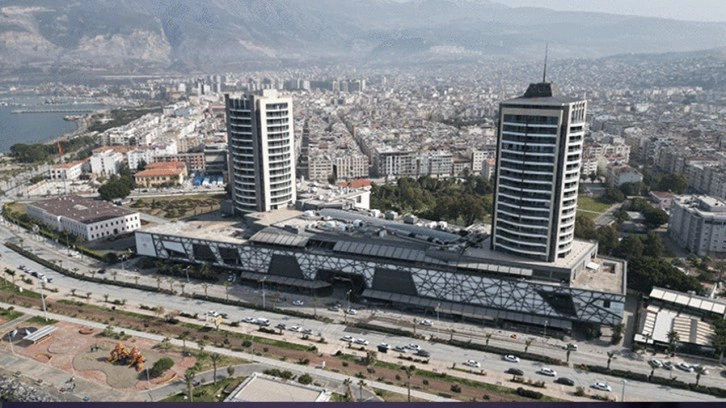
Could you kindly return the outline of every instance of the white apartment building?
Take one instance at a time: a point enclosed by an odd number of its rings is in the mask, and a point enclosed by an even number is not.
[[[174,155],[178,154],[176,142],[174,140],[166,143],[152,146],[143,146],[128,152],[127,157],[128,166],[131,171],[137,171],[139,164],[142,160],[147,164],[154,163],[157,156],[161,156]]]
[[[668,234],[679,246],[699,256],[726,257],[726,201],[708,196],[694,196],[688,195],[678,197],[673,201],[670,211],[670,217],[668,227]]]
[[[386,146],[380,146],[375,148],[373,159],[374,162],[373,167],[378,177],[385,177],[389,176],[396,177],[417,177],[420,173],[420,158],[418,152],[411,150],[402,150],[396,149]]]
[[[309,180],[323,183],[327,183],[328,179],[333,173],[333,162],[327,155],[319,153],[309,157],[308,166],[308,176]]]
[[[611,165],[606,168],[605,176],[611,186],[620,186],[627,183],[635,183],[642,182],[643,178],[642,174],[635,169],[627,165]]]
[[[483,170],[484,162],[487,158],[487,152],[475,149],[469,149],[467,153],[468,153],[471,158],[471,168],[473,173],[478,173]]]
[[[551,84],[544,82],[531,84],[523,96],[500,103],[498,147],[491,244],[492,250],[548,262],[553,262],[568,255],[573,247],[578,188],[582,154],[587,102],[582,99],[561,96],[555,93]]]
[[[276,90],[269,89],[235,98],[225,95],[229,151],[230,179],[234,209],[236,213],[267,211],[285,207],[296,202],[296,178],[294,124],[292,98],[288,96],[280,96]]]
[[[369,175],[369,160],[367,156],[359,154],[355,154],[351,155],[348,155],[335,158],[335,172],[337,180],[348,180],[360,178],[367,178]]]
[[[124,161],[124,155],[110,148],[103,150],[94,152],[90,159],[91,171],[94,175],[108,177],[117,174]]]
[[[42,201],[38,201],[27,205],[27,212],[30,217],[48,225],[60,232],[66,232],[80,237],[88,241],[129,233],[141,227],[140,213],[116,206],[106,201],[101,201],[83,197],[70,195],[58,197]]]
[[[427,175],[437,177],[447,177],[452,175],[453,171],[453,154],[449,151],[431,151],[420,154],[420,162],[419,175]]]
[[[75,180],[79,178],[82,174],[83,161],[75,161],[77,162],[65,163],[56,165],[52,167],[49,171],[49,175],[51,180]]]

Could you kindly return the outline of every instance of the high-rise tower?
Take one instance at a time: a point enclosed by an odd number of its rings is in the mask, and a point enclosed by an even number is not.
[[[258,93],[243,95],[237,99],[225,94],[229,151],[230,182],[235,213],[267,211],[285,207],[296,200],[293,119],[293,109],[292,98],[279,96],[276,90],[264,90]]]
[[[587,104],[585,100],[557,95],[554,87],[543,78],[543,82],[531,84],[523,96],[500,103],[493,220],[491,246],[493,250],[543,261],[552,262],[569,254],[573,246],[578,188]]]

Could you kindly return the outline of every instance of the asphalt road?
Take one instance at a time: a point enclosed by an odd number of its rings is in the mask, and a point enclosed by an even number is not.
[[[91,292],[96,301],[103,299],[103,294],[109,294],[109,299],[125,299],[130,307],[162,305],[166,311],[176,310],[203,315],[208,309],[228,314],[230,319],[239,320],[246,316],[269,318],[273,327],[280,322],[312,329],[315,334],[320,334],[336,347],[345,348],[348,344],[338,339],[345,335],[364,338],[369,341],[369,348],[375,349],[376,344],[383,342],[393,345],[411,344],[411,339],[379,333],[362,332],[345,324],[343,312],[331,312],[323,305],[333,299],[320,299],[316,313],[335,318],[333,324],[229,306],[185,297],[161,294],[90,282],[80,282],[43,267],[0,245],[1,264],[16,267],[22,264],[53,278],[52,286],[59,289],[57,296],[68,296],[71,289],[77,289],[79,293]],[[432,361],[443,367],[450,367],[455,363],[460,369],[464,360],[473,359],[480,361],[488,374],[480,380],[491,382],[505,381],[508,376],[503,372],[514,364],[502,361],[501,356],[458,348],[446,345],[418,341],[422,348],[432,353]],[[484,342],[484,333],[491,332],[490,344],[524,351],[524,340],[530,336],[519,333],[516,341],[511,338],[512,331],[499,331],[468,324],[433,320],[433,327],[417,327],[417,332],[424,332],[446,338],[450,336],[449,328],[454,328],[454,338]],[[615,351],[619,354],[610,367],[649,374],[651,370],[646,357],[630,353],[613,346],[603,346],[592,343],[579,343],[579,351],[571,353],[570,364],[607,364],[607,351]],[[23,232],[8,230],[7,225],[0,225],[0,238],[7,239],[19,234],[24,237],[23,245],[47,259],[61,261],[64,267],[85,272],[99,268],[97,261],[66,256],[67,251],[48,241]],[[631,382],[625,384],[625,399],[629,401],[712,401],[717,399],[707,395],[646,383]],[[571,378],[579,385],[587,387],[596,381],[605,382],[613,387],[612,395],[620,398],[623,385],[622,379],[583,371],[568,367],[554,367],[559,375]],[[356,316],[349,316],[349,320],[366,319],[378,324],[411,328],[413,317],[396,311],[374,310],[361,310]],[[118,280],[133,280],[136,275],[141,283],[157,286],[157,277],[148,273],[130,271],[136,267],[126,263],[123,268],[110,268],[104,275],[109,281]],[[540,352],[549,356],[564,359],[563,341],[533,337],[535,340],[529,348],[529,352]],[[229,297],[261,303],[262,290],[234,284],[229,287]],[[205,293],[201,283],[162,277],[162,287],[180,291],[183,284],[185,293]],[[712,373],[701,378],[700,384],[726,387],[726,381],[718,375],[721,369],[711,361],[703,362],[686,358],[687,362],[704,364]],[[288,298],[285,305],[312,313],[314,308],[309,297],[282,294]],[[541,367],[541,363],[522,360],[517,366],[525,371],[525,376],[551,382],[551,378],[534,373]],[[695,374],[675,370],[671,373],[658,368],[655,374],[666,377],[670,375],[695,383]],[[207,289],[209,295],[225,297],[225,288],[220,284],[210,284]],[[293,306],[289,303],[294,299],[303,299],[305,306]],[[242,323],[242,330],[253,332],[258,327]],[[274,295],[267,290],[265,302],[270,306]],[[299,334],[289,332],[284,336],[291,340],[299,338]],[[389,352],[383,359],[394,359],[398,354]],[[570,387],[550,384],[565,390]],[[677,357],[674,362],[682,361]]]

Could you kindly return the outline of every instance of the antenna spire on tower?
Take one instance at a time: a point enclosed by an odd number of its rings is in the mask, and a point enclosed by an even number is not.
[[[545,83],[546,83],[546,76],[547,66],[548,48],[548,43],[546,43],[545,53],[544,64],[543,74],[543,78],[542,82]]]

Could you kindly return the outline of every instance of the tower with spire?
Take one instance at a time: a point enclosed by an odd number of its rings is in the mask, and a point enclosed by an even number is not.
[[[546,49],[542,82],[530,84],[523,96],[500,103],[494,202],[491,247],[496,251],[547,262],[553,262],[568,255],[572,250],[585,125],[587,102],[583,99],[562,96],[546,78],[547,54]]]

